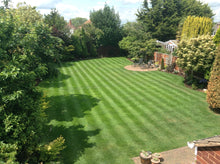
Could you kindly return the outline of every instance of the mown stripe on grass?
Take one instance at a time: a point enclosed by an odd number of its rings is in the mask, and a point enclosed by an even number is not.
[[[180,129],[179,132],[184,133],[186,133],[178,127],[177,126],[177,130]],[[182,115],[181,114],[179,118],[182,119],[183,119]],[[102,65],[106,65],[104,62]]]
[[[146,118],[144,118],[144,123],[143,123],[145,126],[146,128],[146,120],[145,122]],[[121,95],[123,92],[120,92]],[[142,117],[144,116],[142,115],[141,115]],[[153,123],[156,124],[156,122]],[[122,86],[123,88],[123,83]],[[118,84],[116,85],[118,86]],[[111,78],[111,80],[112,80],[112,79]],[[113,81],[113,83],[114,83],[114,82]],[[119,88],[120,87],[118,87],[118,88]],[[115,88],[114,89],[115,91]],[[152,126],[152,125],[151,124],[151,126]],[[155,127],[155,129],[156,129],[156,128]]]
[[[109,119],[112,121],[113,118],[116,118],[111,115],[113,115],[117,117],[119,120],[120,118],[120,123],[123,123],[123,126],[128,126],[125,122],[124,120],[121,120],[120,111],[118,111],[119,107],[115,104],[115,102],[111,100],[111,97],[115,97],[116,99],[120,99],[120,97],[112,92],[110,88],[109,90],[109,87],[106,87],[106,83],[99,82],[101,83],[99,83],[101,88],[104,87],[105,87],[105,89],[108,94],[107,96],[107,94],[103,92],[102,94],[103,98],[110,100],[112,101],[107,103],[109,103],[108,105],[112,106],[112,110],[107,112],[111,113]],[[93,79],[98,79],[96,80],[100,81],[99,78],[102,77],[101,79],[103,79],[102,75],[97,72],[95,71],[97,70],[91,70],[94,69],[88,66],[90,65],[87,65],[89,74],[92,75],[93,75]],[[117,125],[118,123],[113,123],[115,124],[111,123],[114,125],[114,124]],[[132,130],[131,128],[127,127],[128,128],[130,129],[128,130]],[[106,81],[108,86],[109,83]],[[136,137],[135,135],[134,137]],[[89,72],[90,71],[92,72]]]

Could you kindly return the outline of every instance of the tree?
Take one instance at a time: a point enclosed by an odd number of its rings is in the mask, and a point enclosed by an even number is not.
[[[156,40],[152,39],[149,33],[144,32],[143,27],[140,23],[132,22],[133,23],[129,22],[123,26],[123,34],[124,32],[125,36],[119,43],[120,48],[128,51],[129,55],[129,57],[133,58],[144,58],[145,61],[147,61],[152,57],[154,52],[156,49]]]
[[[119,14],[115,12],[114,8],[110,8],[107,4],[105,4],[104,9],[101,9],[97,11],[94,11],[90,12],[90,19],[93,24],[96,28],[98,28],[103,31],[103,35],[100,39],[99,42],[99,46],[113,46],[117,47],[118,45],[118,43],[121,39],[121,21],[119,17]]]
[[[5,8],[8,9],[9,9],[9,2],[10,4],[11,0],[2,0],[3,3]]]
[[[73,25],[77,28],[83,25],[87,20],[86,18],[76,17],[77,18],[72,18],[71,21],[72,25]]]
[[[51,9],[51,10],[50,14],[44,16],[44,20],[46,24],[47,23],[50,27],[53,27],[53,31],[57,31],[56,30],[65,34],[69,34],[70,32],[67,26],[67,22],[65,21],[64,17],[60,15],[58,11],[55,9]]]
[[[35,86],[37,77],[38,79],[46,75],[48,70],[47,66],[48,62],[53,61],[56,57],[55,49],[59,44],[58,40],[50,35],[51,32],[49,27],[43,23],[41,15],[33,8],[31,6],[19,5],[18,9],[9,9],[5,11],[0,11],[0,25],[1,29],[0,34],[0,46],[0,121],[0,149],[1,153],[0,157],[0,161],[14,163],[17,161],[20,163],[38,163],[43,162],[42,158],[45,154],[39,150],[41,138],[42,129],[45,124],[46,119],[44,110],[46,109],[48,103],[41,92]],[[62,139],[58,140],[63,143]],[[56,147],[58,152],[60,149]]]
[[[200,35],[210,35],[212,31],[212,25],[213,27],[212,20],[213,19],[206,17],[202,17],[188,16],[186,20],[184,22],[181,37],[181,39],[186,39],[198,37]]]
[[[218,46],[220,43],[220,28],[219,28],[216,33],[213,39],[215,44]]]
[[[213,68],[211,72],[211,76],[208,84],[207,99],[208,104],[209,102],[210,107],[216,111],[220,112],[220,81],[220,47],[219,45],[218,50],[215,60],[213,64]]]
[[[213,15],[212,11],[208,5],[196,0],[151,0],[151,5],[149,5],[147,0],[145,0],[141,10],[138,11],[137,16],[139,21],[143,22],[144,27],[146,32],[150,32],[151,33],[153,38],[164,41],[177,38],[176,37],[176,35],[180,21],[189,15],[202,16],[209,17],[210,19]]]
[[[176,53],[178,57],[177,62],[178,66],[184,69],[187,76],[186,77],[186,82],[189,84],[196,83],[193,85],[199,85],[199,82],[202,83],[209,79],[210,73],[215,56],[216,45],[214,44],[213,39],[211,36],[207,35],[203,36],[199,36],[198,38],[192,38],[189,40],[182,40],[178,46]]]

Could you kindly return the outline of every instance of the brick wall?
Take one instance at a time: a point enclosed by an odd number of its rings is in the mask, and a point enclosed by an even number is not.
[[[161,65],[162,57],[164,60],[164,65],[166,66],[170,57],[170,55],[163,53],[158,52],[154,52],[154,61],[159,63],[159,65]],[[172,60],[172,63],[176,62],[176,61],[178,57],[177,56],[173,56],[171,60]],[[176,64],[175,69],[176,70],[178,70],[179,72],[180,69]]]
[[[220,147],[199,147],[198,150],[197,155],[197,159],[196,164],[220,164]]]

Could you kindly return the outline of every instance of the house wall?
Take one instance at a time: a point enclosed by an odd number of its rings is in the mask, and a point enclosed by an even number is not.
[[[198,148],[197,157],[196,164],[220,164],[220,146],[218,147],[200,147]]]

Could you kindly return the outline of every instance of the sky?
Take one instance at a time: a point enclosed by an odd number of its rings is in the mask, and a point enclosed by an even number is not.
[[[110,7],[114,7],[115,11],[119,13],[122,23],[126,23],[128,21],[135,21],[136,19],[135,13],[137,13],[137,10],[141,8],[142,6],[143,0],[11,0],[12,4],[11,5],[15,6],[19,2],[24,2],[24,1],[32,6],[36,6],[38,11],[39,10],[41,14],[49,14],[52,8],[56,8],[59,12],[67,21],[71,18],[81,17],[89,19],[89,17],[90,11],[102,9],[106,2]],[[216,22],[220,22],[220,0],[201,0],[202,2],[207,3],[208,3],[211,8],[216,15],[214,17],[214,21]]]

